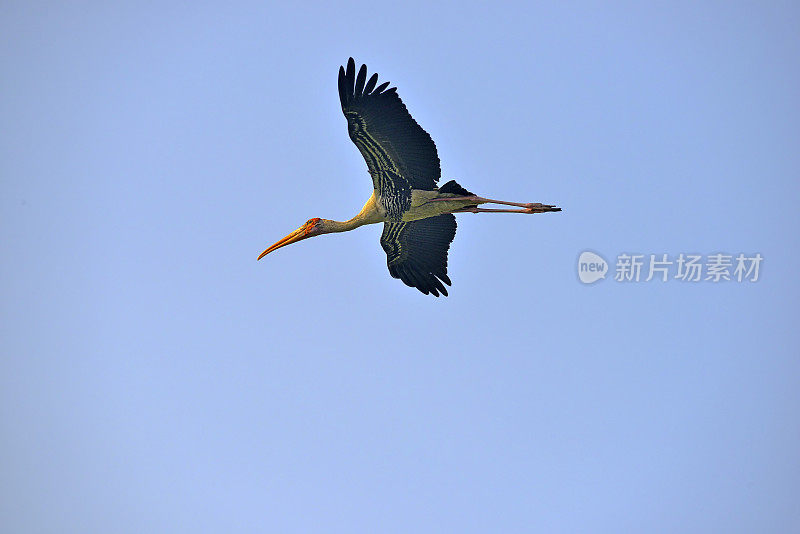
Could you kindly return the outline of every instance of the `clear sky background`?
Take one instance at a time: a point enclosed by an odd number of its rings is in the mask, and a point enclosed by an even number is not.
[[[800,193],[800,12],[795,2],[458,3],[88,2],[3,2],[0,6],[0,531],[17,533],[266,532],[788,532],[800,529],[800,336],[798,332]],[[357,212],[372,190],[365,163],[348,138],[336,91],[336,70],[351,56],[396,85],[411,113],[436,141],[444,175],[487,197],[558,204],[564,212],[539,216],[462,214],[450,255],[451,297],[427,297],[388,276],[377,225],[305,241],[256,262],[257,253],[313,216],[345,220]],[[588,286],[577,279],[577,256],[589,248],[613,263],[618,253],[760,253],[764,259],[757,283],[601,282]]]

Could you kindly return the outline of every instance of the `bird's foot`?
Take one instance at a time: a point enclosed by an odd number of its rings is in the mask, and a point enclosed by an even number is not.
[[[539,203],[527,203],[525,207],[524,213],[534,213],[557,212],[562,210],[554,205],[546,205]]]

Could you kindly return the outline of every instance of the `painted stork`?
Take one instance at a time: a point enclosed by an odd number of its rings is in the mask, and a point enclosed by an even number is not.
[[[435,145],[429,134],[413,119],[393,87],[387,89],[389,81],[377,86],[378,76],[375,72],[367,81],[367,65],[362,65],[356,75],[354,59],[349,58],[347,68],[339,67],[338,89],[342,110],[347,121],[349,136],[365,159],[372,179],[373,193],[356,217],[343,222],[313,217],[295,231],[266,249],[258,256],[259,260],[278,248],[321,234],[349,231],[367,224],[384,223],[380,243],[387,256],[387,263],[390,274],[425,294],[449,295],[444,284],[452,285],[447,273],[447,253],[456,231],[455,213],[520,213],[527,214],[562,211],[558,207],[536,203],[516,203],[483,198],[468,191],[452,180],[437,188],[441,173],[439,159]],[[477,207],[486,203],[514,206],[518,209],[486,209]]]

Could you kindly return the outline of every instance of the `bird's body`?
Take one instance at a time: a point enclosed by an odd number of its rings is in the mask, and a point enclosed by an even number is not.
[[[455,234],[456,224],[453,213],[466,212],[478,213],[485,212],[542,213],[561,209],[549,205],[491,200],[471,193],[452,180],[440,187],[436,185],[440,177],[440,164],[435,145],[430,137],[413,119],[393,88],[387,89],[388,81],[376,87],[378,77],[376,73],[367,81],[365,64],[356,75],[354,61],[350,57],[346,70],[340,66],[338,85],[342,109],[348,124],[348,133],[366,161],[373,183],[373,192],[359,213],[351,219],[342,222],[317,218],[311,219],[297,230],[262,252],[259,259],[276,249],[315,235],[348,231],[367,224],[385,223],[380,243],[387,255],[387,264],[391,275],[426,294],[448,295],[444,284],[451,285],[447,273],[447,250]],[[477,206],[488,203],[516,206],[523,209],[484,209]]]
[[[411,200],[409,208],[402,212],[400,222],[410,222],[454,212],[476,203],[470,200],[466,200],[451,193],[442,193],[437,190],[419,190],[413,189],[411,193]],[[391,222],[381,198],[378,195],[377,191],[374,191],[355,218],[363,224],[370,224]]]

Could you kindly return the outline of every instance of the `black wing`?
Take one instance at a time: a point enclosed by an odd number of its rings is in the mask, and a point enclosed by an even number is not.
[[[453,214],[445,214],[434,217],[408,222],[395,223],[385,222],[380,242],[387,255],[387,266],[392,277],[401,279],[408,286],[415,287],[424,294],[430,293],[438,297],[440,292],[447,297],[448,293],[442,282],[451,286],[451,282],[447,274],[447,253],[456,231],[456,220]]]
[[[343,112],[347,120],[349,135],[366,161],[376,189],[391,219],[398,221],[411,204],[411,189],[434,190],[441,174],[440,163],[434,142],[410,115],[394,88],[386,89],[390,82],[385,82],[376,87],[378,75],[374,74],[366,81],[366,65],[362,65],[356,76],[354,59],[349,58],[346,70],[340,66],[338,78],[338,89]]]

